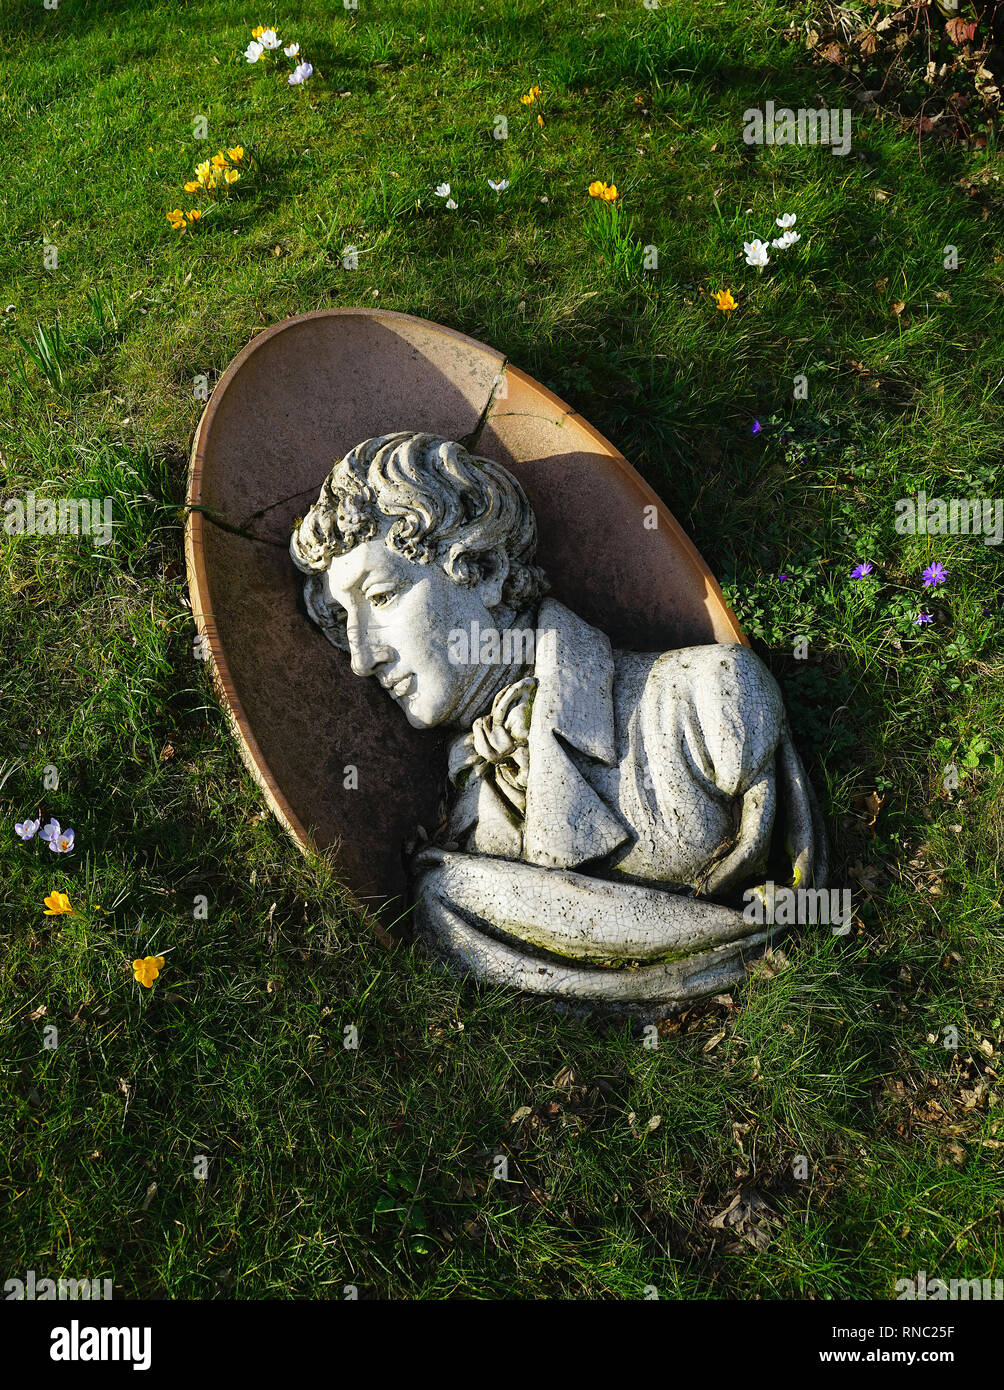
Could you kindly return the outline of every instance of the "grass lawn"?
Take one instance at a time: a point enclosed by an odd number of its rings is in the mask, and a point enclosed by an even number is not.
[[[221,1298],[372,1298],[643,1298],[891,1298],[901,1277],[1000,1277],[1004,1186],[1001,1119],[1004,677],[1001,550],[972,537],[897,534],[897,498],[1004,497],[1004,260],[996,137],[980,149],[919,138],[886,108],[860,102],[786,30],[809,13],[771,2],[596,0],[360,0],[355,12],[325,0],[256,9],[218,0],[4,0],[0,39],[4,179],[0,191],[0,496],[113,497],[116,542],[0,533],[0,1274],[113,1278],[116,1297]],[[832,830],[835,884],[852,886],[857,920],[848,937],[804,928],[744,987],[666,1024],[656,1050],[626,1026],[599,1025],[443,976],[422,953],[384,950],[339,898],[330,863],[305,861],[262,807],[194,650],[183,563],[184,483],[200,375],[211,384],[254,333],[288,315],[329,306],[374,304],[432,319],[487,341],[583,412],[659,490],[698,545],[781,686]],[[851,152],[743,143],[743,110],[766,104],[853,109]],[[198,161],[240,145],[242,178],[214,205],[182,189]],[[316,71],[292,88],[285,57],[251,65],[241,56],[255,24],[274,23]],[[792,212],[802,239],[759,271],[744,264],[743,241],[779,235],[773,220]],[[75,851],[59,858],[13,825],[38,816],[76,829]],[[620,244],[610,243],[587,185],[600,178],[619,188]],[[131,959],[161,953],[167,965],[151,991],[132,980]],[[44,897],[67,893],[75,915],[43,916]],[[199,224],[172,230],[167,212],[205,208]],[[949,579],[927,590],[920,574],[937,560]],[[714,295],[729,287],[739,308],[721,313]]]

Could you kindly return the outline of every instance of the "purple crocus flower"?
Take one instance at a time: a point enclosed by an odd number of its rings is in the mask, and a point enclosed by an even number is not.
[[[307,81],[313,75],[313,66],[308,62],[302,62],[296,66],[294,70],[289,77],[287,82],[291,85],[299,85]]]
[[[925,625],[931,623],[933,620],[933,615],[921,611],[914,620],[915,625]]]
[[[53,818],[43,829],[40,833],[40,838],[48,844],[50,850],[57,853],[67,853],[73,851],[74,845],[75,833],[73,829],[62,830],[59,822]]]
[[[866,561],[859,564],[852,570],[850,577],[853,580],[859,580],[871,573],[874,567],[871,563]]]
[[[21,823],[15,823],[14,829],[17,835],[25,842],[33,838],[40,826],[40,820],[32,821],[30,818]]]
[[[922,579],[925,587],[932,587],[947,581],[947,572],[944,566],[941,562],[934,562],[928,565],[922,573]]]

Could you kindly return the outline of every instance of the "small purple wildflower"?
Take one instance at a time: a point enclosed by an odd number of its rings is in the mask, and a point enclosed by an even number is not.
[[[871,563],[866,561],[859,564],[852,571],[850,577],[853,580],[858,580],[866,576],[872,572],[874,567]]]
[[[760,421],[757,419],[755,419],[752,426],[752,432],[753,436],[757,435],[761,432],[762,428]]]
[[[40,824],[39,820],[32,821],[30,818],[22,823],[15,823],[14,828],[17,835],[25,842],[31,839],[35,835],[39,828]]]
[[[915,625],[925,625],[931,623],[933,620],[933,615],[921,611],[914,620]]]
[[[941,562],[934,562],[928,565],[922,573],[922,579],[925,587],[932,587],[947,581],[947,572],[944,566]]]
[[[786,582],[789,578],[788,574],[783,572],[778,574],[778,578],[779,582]]]

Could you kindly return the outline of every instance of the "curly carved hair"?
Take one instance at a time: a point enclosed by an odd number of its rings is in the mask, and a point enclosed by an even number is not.
[[[293,531],[289,551],[296,566],[309,576],[303,587],[307,611],[333,644],[347,651],[344,610],[325,599],[323,576],[331,560],[379,534],[389,521],[385,544],[417,564],[439,563],[456,583],[469,586],[490,574],[503,573],[502,603],[517,613],[536,602],[550,587],[542,569],[532,563],[537,543],[536,519],[522,486],[504,467],[490,460],[470,455],[460,444],[425,433],[401,432],[364,440],[335,465],[322,487],[317,501]]]

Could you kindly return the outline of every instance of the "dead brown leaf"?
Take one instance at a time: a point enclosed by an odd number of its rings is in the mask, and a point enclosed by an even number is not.
[[[850,875],[870,896],[881,888],[884,877],[881,869],[874,865],[866,865],[857,860],[847,868]]]
[[[945,29],[952,42],[959,46],[973,39],[978,26],[978,21],[967,21],[961,17],[954,17],[947,20],[945,24]]]
[[[867,826],[871,828],[875,826],[879,815],[886,802],[887,797],[881,795],[873,789],[871,792],[859,794],[853,798],[852,803],[862,814]]]
[[[707,1222],[710,1229],[727,1231],[739,1237],[739,1241],[726,1249],[731,1253],[740,1251],[745,1243],[760,1251],[765,1250],[773,1238],[773,1227],[781,1225],[781,1220],[757,1191],[750,1187],[740,1187],[732,1196],[727,1206]]]

